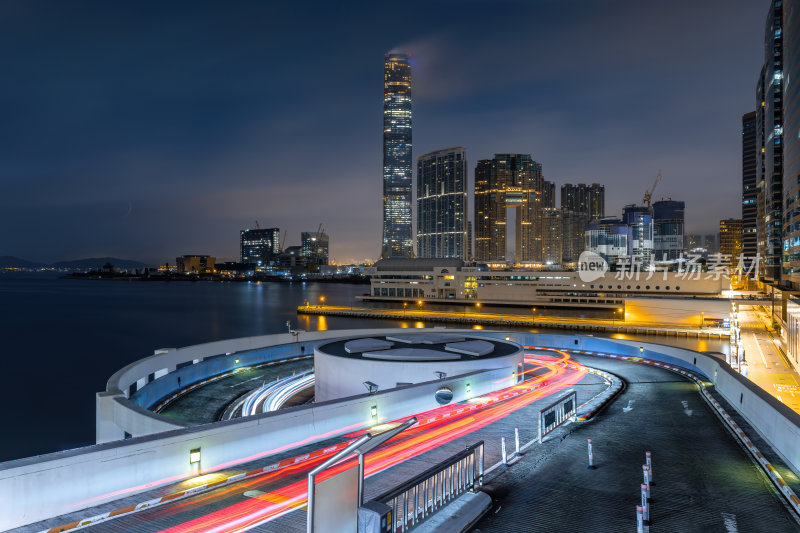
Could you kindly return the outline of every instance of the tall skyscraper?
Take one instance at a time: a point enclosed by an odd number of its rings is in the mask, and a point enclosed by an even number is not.
[[[280,251],[280,232],[279,228],[261,228],[257,229],[246,229],[240,231],[240,262],[245,264],[264,265],[274,258]]]
[[[467,178],[466,153],[463,147],[454,147],[425,154],[418,157],[417,174],[417,256],[423,258],[457,258],[464,259],[468,258],[467,233]]]
[[[743,115],[742,120],[742,242],[742,252],[745,258],[755,258],[757,251],[757,200],[756,171],[757,159],[756,136],[756,111]]]
[[[763,263],[762,271],[766,280],[780,282],[783,247],[783,94],[784,81],[783,60],[784,49],[783,42],[783,0],[772,0],[766,22],[764,49],[765,60],[757,88],[757,105],[756,144],[760,162],[756,164],[757,175],[759,219],[758,226],[762,233],[758,238],[759,251],[762,253]]]
[[[542,196],[542,208],[556,208],[556,192],[555,183],[543,179]]]
[[[561,209],[563,234],[562,241],[562,264],[573,266],[578,262],[580,255],[585,249],[585,233],[586,227],[590,220],[589,214],[583,213],[579,213]]]
[[[542,209],[542,236],[543,256],[542,261],[548,268],[559,268],[562,262],[563,246],[563,228],[562,213],[560,209],[546,207]]]
[[[475,252],[476,260],[501,262],[510,260],[506,253],[507,221],[508,208],[513,208],[515,212],[515,258],[518,263],[542,262],[541,223],[541,204],[542,170],[541,164],[533,160],[529,154],[496,154],[494,159],[478,161],[475,173]]]
[[[739,257],[742,252],[742,219],[726,219],[719,222],[719,253],[725,257],[726,262],[729,262],[734,268],[737,266]]]
[[[604,190],[604,186],[596,183],[591,185],[579,184],[575,185],[569,184],[562,185],[561,190],[561,208],[569,211],[586,213],[592,219],[599,219],[605,217]]]
[[[664,200],[653,203],[653,221],[654,261],[674,261],[680,258],[684,248],[684,219],[685,203],[681,201]]]
[[[411,89],[411,69],[408,54],[391,52],[385,55],[384,73],[383,148],[383,231],[381,257],[408,257],[413,255],[411,207],[412,183],[412,112]]]
[[[784,241],[785,245],[783,269],[784,281],[791,283],[793,290],[800,290],[800,0],[783,0],[784,8],[784,73],[783,77],[786,81],[783,92],[783,111],[784,121],[783,128],[787,133],[782,136],[783,142],[784,181],[785,229]]]
[[[473,232],[473,221],[468,220],[467,225],[467,242],[466,240],[467,248],[467,261],[473,261],[474,259],[473,243],[474,239]]]

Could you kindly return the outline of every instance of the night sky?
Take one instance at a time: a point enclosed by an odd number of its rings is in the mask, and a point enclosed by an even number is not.
[[[663,176],[654,196],[686,201],[686,233],[716,233],[719,219],[741,216],[741,115],[755,108],[755,87],[762,60],[767,0],[561,0],[518,2],[163,2],[107,2],[4,0],[0,5],[0,191],[0,253],[42,262],[108,255],[160,264],[187,253],[208,253],[223,259],[238,259],[238,230],[256,225],[287,229],[286,246],[299,244],[301,231],[315,231],[321,222],[331,237],[331,255],[337,262],[362,261],[380,253],[382,169],[381,130],[383,54],[393,48],[412,53],[414,156],[453,145],[466,147],[471,182],[476,161],[501,152],[531,153],[543,166],[545,178],[556,183],[598,182],[606,185],[606,214],[616,215],[624,204],[639,202],[661,168]]]

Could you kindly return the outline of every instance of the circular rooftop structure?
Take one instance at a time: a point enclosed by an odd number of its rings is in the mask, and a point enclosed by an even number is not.
[[[442,332],[425,332],[338,339],[315,347],[315,401],[319,402],[434,380],[488,369],[509,368],[509,373],[516,372],[523,361],[523,350],[521,346],[512,342],[468,335]]]

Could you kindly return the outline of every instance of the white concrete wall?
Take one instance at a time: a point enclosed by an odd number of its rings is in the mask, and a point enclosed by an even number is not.
[[[109,378],[105,391],[96,394],[96,444],[123,439],[126,433],[135,437],[186,427],[188,424],[165,418],[138,407],[127,398],[130,385],[146,380],[150,374],[161,373],[157,381],[173,383],[173,391],[179,388],[175,378],[177,365],[198,361],[222,354],[242,352],[273,346],[294,346],[298,352],[310,353],[317,342],[351,334],[355,335],[368,333],[375,334],[375,330],[351,330],[343,331],[302,332],[296,339],[288,333],[232,339],[201,344],[176,349],[172,348],[156,350],[154,355],[136,361],[124,367]],[[206,370],[206,374],[220,373],[236,366],[233,362],[237,356],[233,355],[226,358],[215,358],[215,367]],[[242,360],[240,366],[248,364],[248,361]],[[397,331],[393,328],[384,330],[390,332]],[[189,384],[184,380],[183,386]]]
[[[379,386],[379,390],[395,388],[398,383],[418,383],[436,379],[436,372],[445,372],[448,377],[486,369],[504,369],[508,376],[512,377],[517,370],[517,365],[523,362],[524,355],[521,349],[509,355],[498,357],[485,356],[481,358],[450,361],[427,362],[423,361],[398,361],[376,360],[337,356],[323,353],[316,349],[314,361],[315,379],[315,401],[325,401],[360,394],[366,390],[363,382],[369,381]]]
[[[269,455],[277,449],[301,442],[307,444],[339,434],[346,428],[351,431],[439,407],[433,395],[443,385],[454,390],[454,402],[512,385],[512,379],[504,369],[475,373],[325,403],[299,407],[237,420],[212,424],[19,460],[0,464],[0,495],[6,495],[0,499],[0,531],[113,500],[197,475],[189,464],[189,450],[201,447],[201,473],[207,473],[248,460]],[[134,411],[125,408],[120,416],[136,416]],[[377,407],[377,417],[373,419],[371,412],[373,406]],[[471,395],[465,391],[470,384]]]

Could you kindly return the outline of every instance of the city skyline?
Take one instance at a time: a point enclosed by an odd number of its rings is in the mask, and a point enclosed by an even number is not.
[[[164,7],[156,16],[98,3],[77,7],[5,3],[4,39],[16,53],[6,58],[12,82],[3,89],[4,100],[11,103],[3,151],[3,245],[0,253],[41,261],[91,256],[118,256],[156,263],[190,250],[237,258],[238,232],[257,219],[268,227],[288,228],[290,242],[299,242],[300,232],[323,222],[333,238],[330,255],[340,263],[377,257],[380,234],[380,59],[386,51],[401,48],[411,53],[414,81],[416,154],[460,144],[470,153],[468,190],[472,190],[474,163],[498,153],[529,153],[544,166],[544,179],[556,183],[602,183],[608,188],[607,212],[618,212],[623,205],[639,201],[661,167],[664,177],[653,197],[686,200],[714,193],[720,200],[712,205],[687,204],[686,233],[710,233],[720,219],[738,216],[741,172],[741,114],[754,107],[754,76],[763,60],[763,21],[767,3],[740,2],[736,9],[724,9],[726,20],[712,36],[706,30],[728,2],[684,3],[682,8],[614,1],[598,6],[579,1],[567,7],[537,1],[529,5],[506,4],[496,14],[470,4],[444,29],[418,18],[418,4],[376,31],[361,28],[345,43],[323,28],[329,18],[346,23],[349,12],[321,9],[309,23],[320,31],[301,39],[278,29],[265,37],[259,20],[295,20],[300,12],[245,3],[220,14],[209,4],[200,4],[189,20],[176,8]],[[525,39],[502,35],[502,23],[511,11],[521,17],[536,15],[544,30]],[[522,54],[536,67],[512,80],[479,75],[488,68],[500,67]],[[334,60],[313,70],[313,50],[326,41],[337,43],[326,51]],[[717,98],[696,101],[697,85],[726,87]],[[181,16],[181,45],[167,29]],[[634,22],[656,17],[665,24],[648,29]],[[363,16],[378,17],[388,9],[372,5]],[[82,38],[63,33],[66,26],[81,28]],[[108,45],[99,49],[85,46],[99,39]],[[180,76],[171,73],[178,64],[185,67]],[[450,11],[442,3],[432,9]]]

